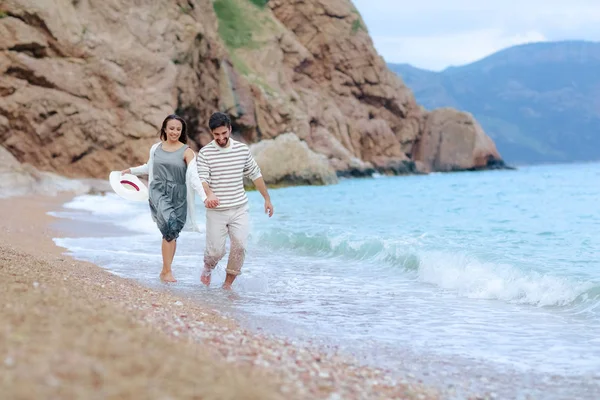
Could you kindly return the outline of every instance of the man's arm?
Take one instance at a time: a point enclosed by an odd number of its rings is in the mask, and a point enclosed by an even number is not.
[[[258,165],[253,157],[249,151],[247,160],[244,167],[244,175],[252,180],[256,187],[263,197],[265,201],[265,212],[271,217],[274,211],[267,188]]]
[[[204,202],[207,208],[214,208],[219,204],[219,200],[214,194],[210,187],[210,166],[205,156],[202,152],[199,152],[197,159],[198,175],[202,184],[202,186],[207,197]]]
[[[209,184],[203,180],[202,185],[207,196],[214,196],[214,194],[210,188]]]
[[[197,165],[198,175],[202,183],[209,183],[210,181],[210,168],[207,160],[204,154],[200,151],[197,156]]]
[[[262,176],[261,171],[259,167],[254,158],[248,148],[248,154],[247,159],[244,165],[244,171],[243,169],[244,176],[245,176],[253,181],[254,181]]]
[[[265,201],[265,213],[267,213],[270,217],[274,214],[274,209],[270,199],[270,196],[267,189],[266,185],[262,176],[261,176],[254,180],[253,181],[257,189],[261,194],[263,197]]]
[[[267,189],[266,185],[262,176],[253,181],[257,189],[261,194],[265,200],[266,201],[270,201],[270,196]]]

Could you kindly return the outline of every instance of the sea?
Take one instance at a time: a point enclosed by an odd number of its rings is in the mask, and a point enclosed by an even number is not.
[[[362,363],[383,367],[399,376],[420,380],[445,392],[445,398],[464,398],[469,393],[485,391],[491,398],[540,399],[600,399],[600,163],[559,165],[523,166],[513,170],[449,173],[410,176],[345,179],[334,185],[281,188],[269,190],[276,213],[270,218],[265,214],[262,197],[255,191],[248,192],[251,214],[251,231],[244,270],[234,284],[234,297],[221,289],[227,255],[218,266],[209,289],[199,282],[204,246],[204,209],[196,195],[199,232],[182,232],[172,270],[178,282],[167,287],[232,316],[248,328],[353,355]],[[53,214],[63,220],[63,235],[54,241],[75,258],[97,264],[115,274],[154,288],[166,287],[157,280],[161,266],[160,233],[151,219],[148,204],[127,201],[111,194],[77,196]]]

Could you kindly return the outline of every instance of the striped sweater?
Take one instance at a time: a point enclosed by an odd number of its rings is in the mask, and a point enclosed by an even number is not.
[[[243,180],[244,176],[254,180],[262,176],[260,169],[251,154],[248,146],[230,138],[228,148],[222,148],[213,141],[200,149],[197,159],[198,173],[201,181],[206,182],[219,200],[219,204],[215,209],[226,209],[239,206],[244,204],[248,201],[244,187]]]

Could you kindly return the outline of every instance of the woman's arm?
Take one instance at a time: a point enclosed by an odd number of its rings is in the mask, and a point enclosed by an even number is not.
[[[206,200],[207,196],[205,192],[204,188],[200,180],[196,166],[196,157],[194,151],[188,147],[184,153],[184,159],[187,165],[186,177],[190,182],[195,191],[200,195],[202,202]]]
[[[120,172],[123,174],[128,173],[130,173],[134,175],[147,175],[149,172],[149,165],[152,160],[152,155],[154,148],[158,145],[156,144],[151,147],[148,161],[145,164],[134,167],[129,168]]]
[[[190,148],[189,147],[185,150],[184,155],[184,160],[189,167],[190,162],[192,162],[196,156],[194,151]]]
[[[149,163],[145,163],[145,164],[135,167],[130,168],[126,170],[122,171],[122,173],[130,173],[134,175],[143,175],[148,174],[149,169],[148,164]]]

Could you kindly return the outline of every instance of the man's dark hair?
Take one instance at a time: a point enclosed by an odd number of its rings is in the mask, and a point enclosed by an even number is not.
[[[211,131],[212,131],[217,128],[222,126],[226,126],[228,128],[232,127],[231,126],[231,121],[230,117],[226,114],[222,112],[216,112],[211,115],[211,116],[209,120],[209,127]]]

